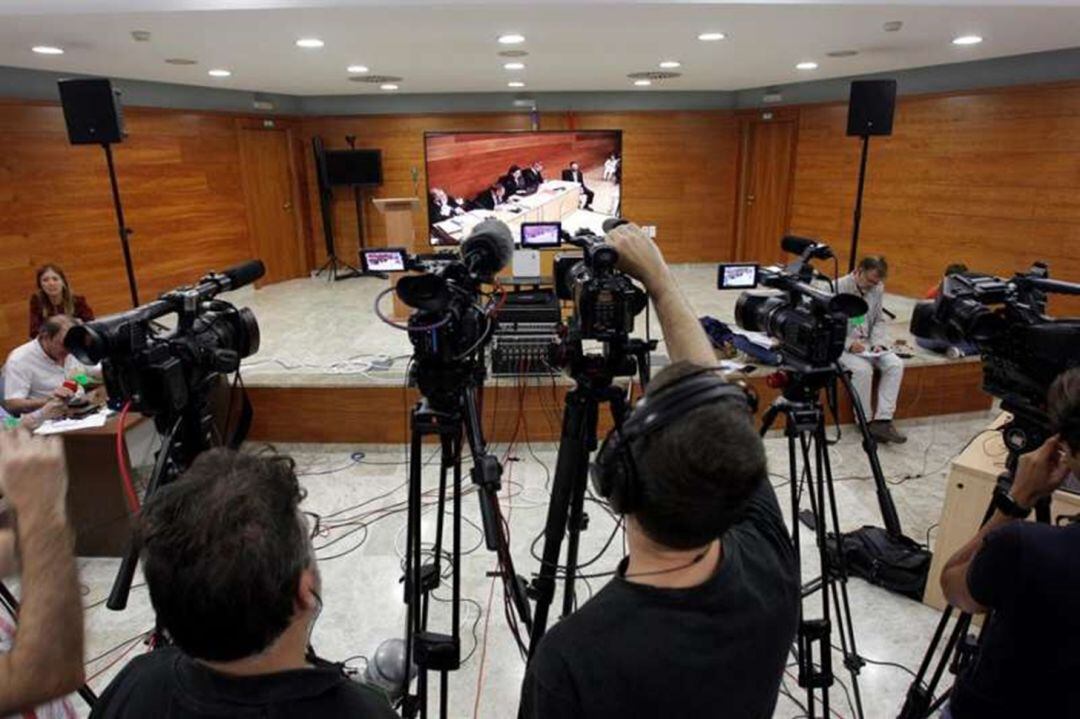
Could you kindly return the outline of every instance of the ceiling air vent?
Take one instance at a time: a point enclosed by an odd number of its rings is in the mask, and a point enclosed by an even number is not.
[[[636,72],[628,74],[627,77],[634,80],[641,79],[646,79],[655,81],[671,79],[681,77],[682,73],[667,71],[646,71],[642,72]]]
[[[505,50],[497,53],[499,57],[510,58],[519,58],[528,56],[529,52],[522,50]]]
[[[401,82],[403,78],[399,76],[369,74],[358,76],[350,76],[348,81],[371,84],[380,84]]]

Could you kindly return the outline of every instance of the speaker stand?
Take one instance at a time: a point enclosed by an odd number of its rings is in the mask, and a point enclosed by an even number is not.
[[[133,308],[140,305],[129,244],[129,237],[132,231],[126,226],[122,206],[110,143],[102,143],[106,158],[119,236],[121,244],[131,299]]]
[[[853,228],[848,270],[849,274],[854,271],[857,258],[857,252],[862,210],[862,205],[870,135],[861,135],[862,143],[860,166],[859,170],[855,208],[853,218]]]
[[[365,239],[363,205],[363,189],[359,186],[354,186],[354,199],[357,218],[358,240],[358,254],[362,256],[363,252],[367,249]],[[357,277],[372,277],[380,279],[388,279],[389,275],[385,273],[374,271],[357,271]],[[360,265],[363,266],[363,260]]]

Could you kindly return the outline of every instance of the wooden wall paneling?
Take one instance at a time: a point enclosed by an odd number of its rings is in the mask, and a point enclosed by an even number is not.
[[[893,137],[871,137],[859,254],[881,253],[892,259],[889,291],[920,296],[938,281],[946,263],[963,260],[971,269],[1007,276],[1027,269],[1036,259],[1049,262],[1052,277],[1080,282],[1080,151],[1080,82],[899,98]],[[828,104],[802,107],[793,206],[792,231],[818,236],[835,246],[842,266],[847,258],[858,167],[859,139],[846,137],[846,104]],[[1080,300],[1055,298],[1051,307],[1056,312],[1080,315]]]
[[[33,269],[46,261],[63,265],[77,293],[85,294],[98,315],[123,310],[130,305],[103,153],[100,147],[69,145],[61,109],[56,103],[0,102],[0,225],[0,356],[28,338],[27,300],[33,289]],[[113,147],[126,220],[134,232],[130,241],[141,300],[146,301],[171,288],[194,279],[209,269],[220,269],[250,257],[250,246],[233,115],[130,107],[125,110],[128,138]]]
[[[544,130],[623,130],[623,189],[623,214],[638,223],[657,225],[660,246],[670,262],[717,261],[731,257],[737,138],[737,124],[731,111],[624,112],[542,113],[540,127]],[[303,140],[309,148],[311,136],[320,135],[331,149],[343,147],[345,134],[357,135],[357,146],[381,148],[383,152],[384,185],[375,191],[376,198],[414,195],[423,199],[426,188],[423,136],[425,131],[493,131],[529,129],[528,114],[508,113],[311,118],[304,121]],[[355,257],[355,214],[342,196],[334,203],[339,255]],[[385,245],[385,232],[379,217],[369,212],[365,216],[366,236],[372,246]],[[321,227],[314,211],[310,224],[316,260],[324,256]],[[422,202],[414,220],[417,227],[427,227],[426,202]],[[308,192],[313,208],[317,208],[317,194],[309,181]],[[417,169],[417,183],[413,185],[411,171]]]

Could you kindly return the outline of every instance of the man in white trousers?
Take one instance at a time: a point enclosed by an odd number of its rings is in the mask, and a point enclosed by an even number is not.
[[[903,362],[888,346],[888,339],[883,316],[882,303],[888,266],[884,257],[868,255],[861,260],[854,271],[837,281],[837,292],[860,296],[868,305],[867,314],[849,320],[845,352],[840,359],[841,365],[850,372],[856,393],[868,420],[870,433],[877,441],[885,443],[904,443],[907,438],[897,430],[892,421],[903,376]],[[876,408],[871,405],[874,369],[880,372]]]

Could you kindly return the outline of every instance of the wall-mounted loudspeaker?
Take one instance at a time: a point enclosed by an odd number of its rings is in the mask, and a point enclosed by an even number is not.
[[[102,78],[70,79],[58,81],[59,91],[70,142],[74,144],[105,144],[121,142],[124,134],[123,118],[119,97],[119,91],[113,91],[110,80]]]
[[[892,134],[893,120],[897,88],[897,82],[893,80],[864,80],[851,82],[850,91],[847,136],[887,136]]]

